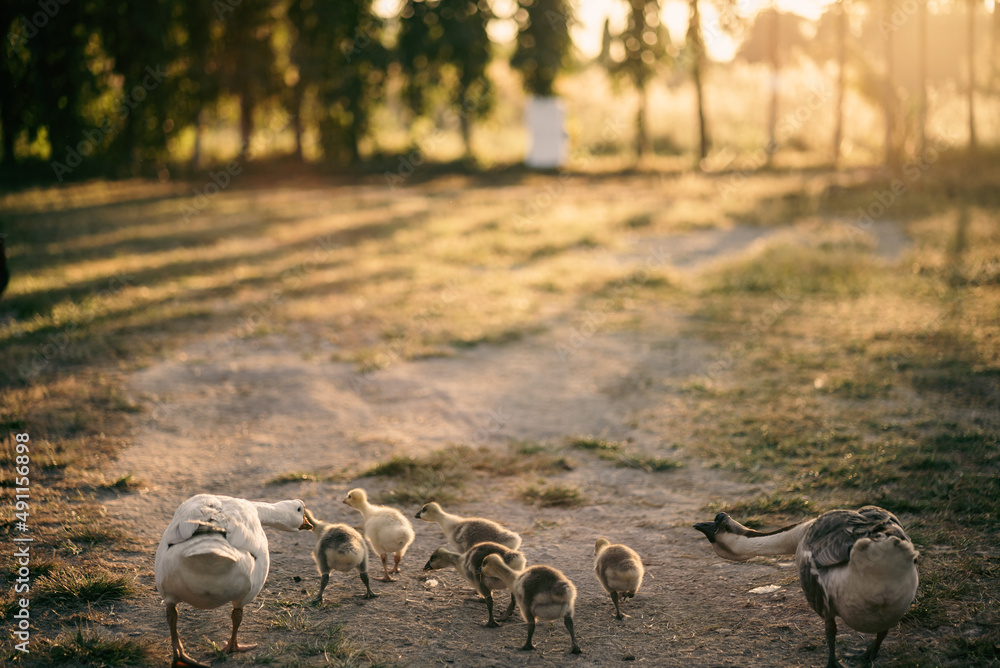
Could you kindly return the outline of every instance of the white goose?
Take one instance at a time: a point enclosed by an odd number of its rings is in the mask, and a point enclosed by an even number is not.
[[[244,607],[261,592],[269,570],[268,542],[261,525],[288,531],[304,530],[312,528],[304,516],[304,505],[299,499],[270,504],[223,496],[200,494],[190,498],[179,506],[163,535],[155,557],[155,585],[165,602],[173,652],[172,666],[205,667],[186,655],[177,631],[177,603],[184,602],[201,609],[212,609],[228,603],[233,605],[231,638],[223,650],[229,653],[253,649],[256,645],[239,645],[236,638]]]
[[[715,552],[723,558],[740,561],[754,556],[794,554],[802,588],[810,605],[825,621],[829,654],[827,668],[840,667],[835,651],[837,615],[850,627],[860,632],[877,634],[863,659],[873,663],[888,631],[898,623],[914,601],[918,584],[916,561],[918,554],[896,517],[891,513],[875,506],[864,506],[857,511],[837,510],[828,512],[815,519],[771,532],[758,532],[741,525],[725,513],[719,513],[713,521],[693,525],[709,539]]]

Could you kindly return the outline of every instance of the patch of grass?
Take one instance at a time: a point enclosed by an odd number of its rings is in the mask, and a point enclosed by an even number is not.
[[[73,607],[91,604],[101,604],[125,599],[135,595],[135,587],[132,580],[122,575],[116,575],[103,571],[87,572],[75,567],[68,567],[37,578],[32,589],[32,605],[42,607]]]
[[[314,657],[322,657],[325,665],[333,665],[343,668],[357,668],[363,666],[375,668],[388,665],[377,661],[373,653],[359,648],[344,637],[342,624],[330,627],[316,638],[301,642],[296,642],[278,646],[272,658],[281,661],[281,665],[295,665],[294,658],[307,659]],[[310,660],[303,664],[314,665]],[[271,660],[265,659],[266,664]]]
[[[31,663],[37,666],[92,666],[96,668],[111,668],[119,666],[144,665],[148,662],[149,641],[144,639],[134,639],[119,637],[107,637],[103,634],[90,628],[77,628],[75,632],[65,631],[50,641],[44,641],[38,652],[43,656]]]
[[[593,451],[600,453],[619,453],[623,447],[623,443],[588,436],[586,437],[580,437],[572,438],[569,442],[570,447],[584,450]]]
[[[616,459],[616,466],[626,468],[634,468],[643,470],[647,472],[658,472],[674,470],[681,467],[682,463],[673,459],[631,454],[621,455]]]
[[[126,534],[120,529],[116,527],[89,523],[83,523],[72,528],[68,532],[68,539],[74,543],[82,543],[90,546],[99,545],[120,545],[127,539]]]
[[[879,267],[857,249],[829,249],[789,244],[771,244],[748,259],[734,260],[714,270],[707,278],[709,292],[736,294],[741,293],[788,294],[811,295],[822,294],[835,295],[857,295],[870,286],[873,277],[879,274]]]
[[[525,486],[520,491],[520,496],[525,502],[542,507],[576,507],[586,504],[587,500],[582,491],[574,485],[567,485],[551,483],[541,483]]]
[[[801,516],[818,514],[812,503],[802,496],[775,492],[770,494],[764,494],[748,499],[719,506],[709,507],[715,512],[727,512],[739,521],[739,517],[776,515],[791,516]]]
[[[378,496],[383,503],[422,503],[433,500],[445,503],[457,500],[459,492],[478,475],[505,476],[558,472],[572,469],[574,465],[568,458],[542,450],[527,454],[519,451],[517,442],[512,442],[506,450],[486,447],[448,446],[419,457],[397,455],[362,472],[358,477],[385,477],[398,478],[401,482]]]
[[[136,492],[145,487],[144,482],[130,473],[120,477],[112,482],[101,485],[106,489],[124,493]]]
[[[315,473],[300,471],[292,471],[280,474],[268,480],[265,484],[270,485],[279,485],[295,483],[307,481],[318,481],[324,478]]]

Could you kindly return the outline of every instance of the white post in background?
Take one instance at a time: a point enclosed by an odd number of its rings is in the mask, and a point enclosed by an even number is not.
[[[554,169],[562,166],[566,158],[566,134],[564,128],[564,111],[562,101],[557,97],[540,97],[530,96],[528,100],[527,115],[527,122],[530,134],[530,146],[525,162],[528,167],[542,169]]]

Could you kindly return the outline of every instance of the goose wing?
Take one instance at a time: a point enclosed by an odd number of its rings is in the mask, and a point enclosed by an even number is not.
[[[200,494],[188,499],[179,506],[163,535],[157,551],[155,563],[156,585],[160,590],[167,575],[164,567],[166,554],[172,547],[186,543],[195,537],[210,534],[224,537],[226,542],[236,551],[250,553],[253,558],[251,600],[262,588],[269,566],[268,544],[257,514],[256,508],[248,501],[231,497]]]

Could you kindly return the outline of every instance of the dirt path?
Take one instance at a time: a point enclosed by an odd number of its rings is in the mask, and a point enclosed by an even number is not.
[[[566,436],[591,434],[630,442],[638,452],[684,459],[682,469],[658,473],[615,467],[586,453],[571,453],[577,468],[553,478],[580,486],[589,502],[578,509],[539,509],[517,500],[515,487],[523,481],[498,480],[469,491],[453,511],[493,517],[522,533],[528,563],[547,563],[563,569],[578,587],[577,626],[583,656],[567,656],[568,637],[561,624],[539,624],[535,654],[517,652],[527,628],[518,618],[497,629],[484,629],[485,607],[451,570],[435,572],[433,585],[420,570],[432,550],[443,543],[436,526],[414,520],[417,539],[403,563],[403,577],[396,583],[372,582],[379,599],[362,602],[356,577],[334,575],[322,609],[304,605],[319,583],[310,555],[314,535],[270,533],[273,561],[269,582],[244,619],[245,638],[262,643],[257,652],[226,661],[228,665],[250,665],[270,657],[275,665],[323,665],[323,653],[315,648],[331,625],[342,625],[345,638],[383,660],[409,666],[601,665],[632,661],[658,666],[771,665],[822,665],[825,655],[820,621],[806,606],[788,563],[727,564],[716,558],[690,524],[708,518],[705,504],[759,491],[692,460],[682,449],[692,427],[679,391],[686,378],[704,372],[714,350],[706,343],[683,336],[684,318],[665,310],[656,325],[641,332],[596,333],[582,338],[564,322],[550,322],[545,332],[514,343],[459,351],[452,357],[395,364],[361,382],[353,365],[330,361],[335,349],[302,332],[229,343],[219,338],[205,340],[135,375],[130,390],[146,407],[134,446],[124,451],[111,474],[131,473],[145,483],[144,491],[107,501],[108,513],[139,536],[135,553],[123,553],[118,567],[134,571],[146,597],[116,611],[119,624],[112,630],[153,639],[157,658],[168,664],[169,648],[163,610],[153,586],[153,555],[161,533],[179,502],[197,491],[262,499],[301,498],[322,519],[357,524],[359,515],[340,503],[351,483],[305,482],[274,486],[266,482],[283,472],[357,469],[396,454],[416,454],[456,442],[505,448],[510,437],[560,444]],[[593,542],[600,534],[632,546],[644,557],[648,572],[641,592],[625,609],[632,616],[619,623],[591,571]],[[673,264],[688,270],[744,247],[757,232],[697,233],[673,245]],[[220,642],[228,635],[229,611],[199,611],[183,607],[180,629],[195,657],[208,657],[208,639]],[[863,637],[844,629],[841,643],[852,648],[863,647]],[[749,589],[766,584],[785,585],[774,594],[749,594]],[[363,484],[376,492],[392,482],[375,478]],[[566,360],[557,351],[572,339],[577,344]],[[276,649],[276,643],[305,643],[301,647]]]

